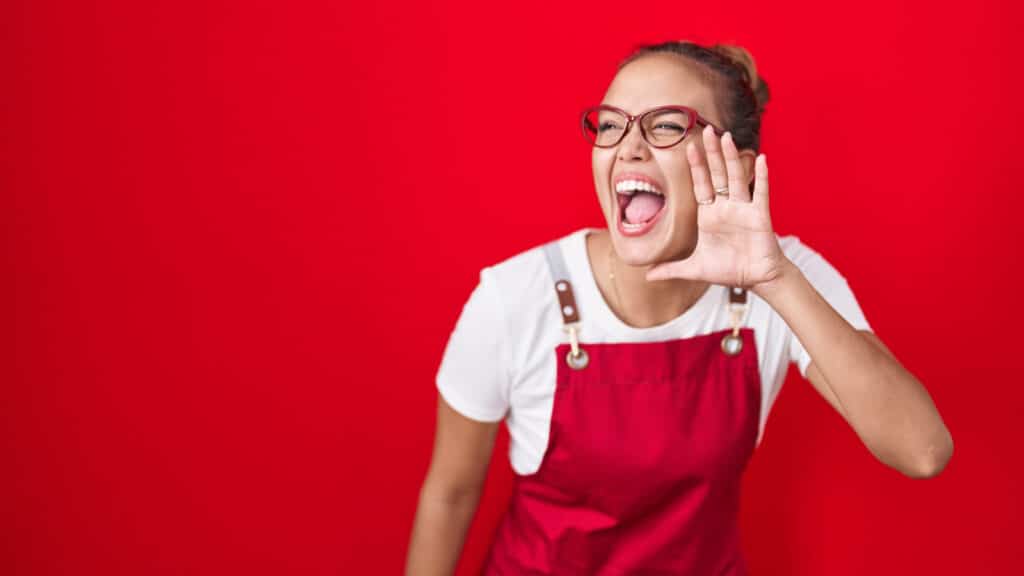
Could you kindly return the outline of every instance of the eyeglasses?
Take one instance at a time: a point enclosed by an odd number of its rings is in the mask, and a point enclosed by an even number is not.
[[[711,125],[717,135],[722,136],[725,132],[700,116],[694,109],[684,106],[663,106],[654,108],[635,116],[619,108],[608,105],[600,105],[584,109],[581,119],[583,133],[588,142],[597,147],[608,148],[616,146],[628,132],[634,120],[639,125],[642,136],[647,143],[656,148],[668,148],[681,142],[695,125],[703,127]]]

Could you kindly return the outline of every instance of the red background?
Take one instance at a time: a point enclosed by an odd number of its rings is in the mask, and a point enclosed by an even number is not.
[[[481,268],[584,225],[601,225],[587,148],[576,127],[578,110],[600,100],[617,64],[637,43],[681,38],[740,43],[751,50],[772,90],[762,143],[772,170],[772,214],[777,232],[798,235],[845,274],[878,334],[931,391],[956,441],[956,455],[940,478],[914,482],[881,465],[793,369],[745,479],[742,536],[755,575],[988,574],[1018,572],[1022,507],[1020,332],[1020,104],[1019,2],[869,2],[833,7],[824,3],[528,3],[518,5],[341,3],[17,2],[2,7],[2,162],[5,328],[13,329],[2,361],[3,471],[3,574],[394,574],[402,571],[418,490],[429,461],[437,396],[433,380],[446,340]],[[502,430],[482,506],[468,537],[459,573],[469,575],[482,559],[509,490],[507,439]]]

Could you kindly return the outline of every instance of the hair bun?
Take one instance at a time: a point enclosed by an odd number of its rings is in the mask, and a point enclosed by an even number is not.
[[[723,44],[716,44],[710,49],[729,59],[746,73],[750,87],[756,99],[759,108],[763,110],[770,97],[770,95],[767,85],[762,78],[758,75],[756,65],[752,56],[749,51],[742,47],[737,45]]]

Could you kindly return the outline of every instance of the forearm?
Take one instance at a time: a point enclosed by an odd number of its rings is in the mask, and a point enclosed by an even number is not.
[[[465,537],[479,502],[480,492],[449,492],[442,489],[435,489],[425,483],[420,495],[409,546],[406,564],[405,576],[421,576],[450,575],[454,573],[464,543]]]
[[[952,453],[952,439],[925,387],[894,358],[851,326],[815,289],[797,267],[789,262],[782,274],[770,283],[754,287],[753,291],[768,302],[788,324],[804,346],[840,406],[844,416],[866,446],[879,460],[909,476],[930,476],[942,469]]]

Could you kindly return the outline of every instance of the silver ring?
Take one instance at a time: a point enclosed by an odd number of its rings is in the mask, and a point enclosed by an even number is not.
[[[728,186],[718,188],[714,188],[715,194],[718,195],[724,196],[728,196]]]
[[[572,350],[567,351],[566,360],[567,364],[574,370],[582,370],[589,364],[589,356],[585,349],[579,348],[578,351],[578,355],[574,355]]]

